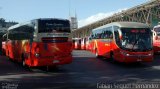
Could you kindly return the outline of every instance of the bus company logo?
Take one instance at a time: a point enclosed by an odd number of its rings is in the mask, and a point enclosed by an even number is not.
[[[70,35],[67,33],[48,33],[47,36],[55,36],[56,38],[56,36],[60,37],[62,36],[65,37],[63,36],[67,37]]]

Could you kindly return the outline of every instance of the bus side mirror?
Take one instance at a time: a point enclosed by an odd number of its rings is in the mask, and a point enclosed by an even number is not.
[[[155,40],[159,39],[158,38],[158,36],[155,36]]]
[[[120,40],[122,40],[122,33],[119,28],[118,31]]]
[[[120,40],[122,40],[122,35],[119,36]]]

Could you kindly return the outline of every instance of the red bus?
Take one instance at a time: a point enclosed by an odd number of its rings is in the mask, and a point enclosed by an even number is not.
[[[75,38],[71,39],[73,40],[73,49],[77,50],[81,50],[81,38]]]
[[[88,37],[86,37],[86,50],[91,50],[90,44],[91,38],[90,40],[90,36]]]
[[[6,49],[6,46],[7,34],[4,34],[2,37],[2,55],[5,55],[6,54],[6,50],[5,52]]]
[[[158,25],[154,27],[153,30],[153,43],[154,53],[160,53],[160,25]]]
[[[86,37],[82,38],[81,39],[81,48],[82,50],[86,50]]]
[[[69,20],[64,19],[52,18],[40,18],[42,19],[37,19],[24,23],[15,25],[9,28],[7,34],[7,41],[5,42],[6,46],[5,51],[7,56],[12,60],[20,62],[25,66],[33,67],[40,66],[53,66],[67,64],[72,62],[72,54],[71,56],[72,48],[72,42],[70,34],[71,32],[70,28],[70,24]]]
[[[90,44],[91,48],[91,51],[96,54],[97,57],[103,56],[104,57],[111,58],[111,59],[116,61],[129,63],[134,62],[140,62],[142,61],[147,62],[151,62],[153,59],[153,54],[152,37],[152,33],[150,29],[146,24],[135,22],[115,22],[108,24],[94,29],[92,30],[91,39],[92,39]]]

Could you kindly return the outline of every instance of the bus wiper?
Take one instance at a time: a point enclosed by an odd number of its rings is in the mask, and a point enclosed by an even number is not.
[[[146,48],[142,50],[147,50],[147,48],[144,42],[142,41],[141,41],[143,46]],[[141,44],[140,43],[140,45],[141,45]]]
[[[148,48],[147,50],[147,46],[146,46],[144,41],[143,40],[139,41],[141,42],[140,46],[141,45],[145,46],[140,48],[143,48],[143,51],[146,51],[150,49]],[[144,36],[144,34],[141,35]]]
[[[132,51],[134,47],[139,39],[140,36],[138,36],[138,37],[135,41],[132,47]]]

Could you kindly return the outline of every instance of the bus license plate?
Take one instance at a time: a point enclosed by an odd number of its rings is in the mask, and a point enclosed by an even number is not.
[[[59,63],[59,60],[53,60],[53,63]]]
[[[141,59],[137,59],[138,62],[143,61]]]

